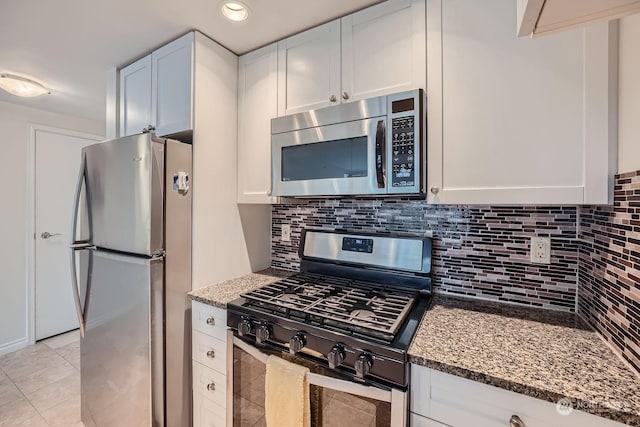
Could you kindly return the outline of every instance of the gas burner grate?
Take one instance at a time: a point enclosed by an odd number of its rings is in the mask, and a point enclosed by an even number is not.
[[[309,273],[302,273],[259,288],[242,296],[255,305],[276,310],[289,317],[312,316],[314,320],[345,330],[350,330],[387,340],[392,339],[415,301],[416,292],[374,283]]]

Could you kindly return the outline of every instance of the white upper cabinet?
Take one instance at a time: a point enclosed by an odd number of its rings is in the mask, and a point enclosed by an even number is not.
[[[280,116],[323,107],[335,104],[340,94],[340,21],[336,20],[278,42],[278,110]]]
[[[125,136],[139,133],[150,124],[151,118],[151,56],[147,56],[139,60],[120,70],[120,135]]]
[[[193,57],[194,33],[191,32],[155,51],[151,54],[120,70],[120,137],[139,133],[150,125],[154,126],[158,135],[164,136],[193,129]]]
[[[634,13],[640,12],[640,0],[518,0],[517,7],[517,30],[519,36],[539,36],[575,28],[588,23],[616,19]]]
[[[278,58],[277,42],[271,45],[241,56],[239,60],[238,115],[238,203],[272,203],[276,199],[269,196],[271,184],[271,152],[270,148],[271,130],[271,119],[278,115],[277,95],[278,85],[278,76],[277,72]]]
[[[283,40],[278,43],[278,115],[285,115],[341,103],[408,90],[425,87],[426,72],[425,53],[425,0],[389,0],[382,3]]]
[[[240,57],[239,65],[238,156],[238,203],[275,203],[277,198],[268,196],[271,190],[271,118],[361,99],[414,89],[426,87],[425,0],[389,0],[382,3],[301,33]]]
[[[194,38],[192,32],[154,51],[151,55],[152,68],[151,93],[152,124],[156,127],[156,133],[160,135],[168,135],[193,128],[192,117],[192,96],[193,54]]]
[[[396,0],[388,1],[342,18],[342,97],[348,100],[357,100],[419,88],[424,88],[426,84],[425,15],[425,0]]]
[[[427,0],[427,53],[428,181],[430,202],[453,204],[592,204],[608,203],[612,195],[610,178],[615,171],[616,115],[616,31],[612,24],[603,23],[549,37],[532,40],[517,37],[514,20],[516,5],[512,0]]]

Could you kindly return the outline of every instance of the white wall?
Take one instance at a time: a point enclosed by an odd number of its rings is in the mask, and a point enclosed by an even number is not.
[[[640,170],[640,13],[620,19],[619,36],[619,135],[618,173],[622,173]]]
[[[26,323],[27,319],[26,304],[26,271],[27,187],[26,181],[28,128],[29,124],[38,124],[102,135],[105,127],[103,122],[69,117],[0,101],[0,192],[2,202],[0,206],[0,354],[20,346],[26,344]]]

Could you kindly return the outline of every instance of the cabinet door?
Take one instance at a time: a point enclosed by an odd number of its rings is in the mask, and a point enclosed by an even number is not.
[[[614,55],[617,49],[609,24],[604,23],[539,39],[517,38],[513,18],[516,12],[516,2],[509,0],[427,0],[427,26],[428,171],[428,182],[433,192],[429,196],[430,201],[458,204],[561,204],[606,203],[608,199],[607,181],[610,170],[615,114],[611,114],[613,80],[616,74]]]
[[[278,42],[278,115],[285,115],[332,105],[340,102],[340,20],[336,20]]]
[[[226,410],[225,408],[207,400],[201,393],[194,393],[193,400],[193,427],[227,427],[226,418]]]
[[[127,136],[140,133],[151,123],[151,56],[149,55],[120,70],[120,136]]]
[[[278,56],[277,43],[268,46],[240,57],[239,62],[239,78],[238,135],[238,203],[271,203],[275,200],[269,196],[271,184],[271,119],[278,115],[278,87],[277,60]]]
[[[342,18],[342,101],[362,99],[419,88],[425,88],[426,84],[425,0],[391,0]]]
[[[412,389],[412,401],[425,400],[429,403],[422,406],[428,410],[420,415],[412,413],[412,422],[416,421],[418,426],[439,426],[443,425],[457,427],[475,426],[490,427],[502,427],[511,425],[510,421],[515,415],[528,427],[623,427],[620,423],[606,419],[575,409],[568,414],[559,412],[556,403],[539,399],[471,380],[418,366],[418,375],[416,375],[416,366],[412,364],[412,388],[414,380],[423,380],[425,391],[414,397],[416,391]]]
[[[152,66],[151,92],[152,122],[156,128],[156,133],[161,136],[192,129],[193,60],[193,33],[189,33],[153,52],[151,56]]]

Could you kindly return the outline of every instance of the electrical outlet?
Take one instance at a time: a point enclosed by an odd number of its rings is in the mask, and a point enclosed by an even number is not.
[[[287,242],[291,241],[291,228],[290,224],[282,224],[281,229],[281,240],[285,242]]]
[[[551,240],[547,237],[532,237],[530,245],[530,259],[532,263],[545,264],[550,264]]]

